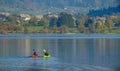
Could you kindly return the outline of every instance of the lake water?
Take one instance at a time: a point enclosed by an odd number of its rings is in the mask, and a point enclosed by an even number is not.
[[[26,35],[22,34],[18,34],[14,35],[11,34],[7,35],[0,35],[0,71],[119,71],[120,63],[120,35],[118,34],[110,34],[106,35],[94,34],[84,34],[80,35],[70,34],[32,34]],[[34,49],[36,49],[37,53],[43,54],[42,50],[45,49],[51,54],[51,57],[47,59],[44,59],[42,56],[36,59],[29,57],[32,53],[33,48]]]

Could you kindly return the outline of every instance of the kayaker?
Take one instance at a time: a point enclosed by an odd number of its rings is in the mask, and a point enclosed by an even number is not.
[[[33,49],[33,55],[37,55],[36,51],[37,50]]]
[[[47,50],[44,49],[43,51],[45,56],[48,56],[49,55],[47,51]]]

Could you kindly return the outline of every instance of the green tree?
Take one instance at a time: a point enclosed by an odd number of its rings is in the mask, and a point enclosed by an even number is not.
[[[70,14],[68,14],[64,12],[60,13],[60,14],[58,18],[57,25],[59,27],[65,25],[69,27],[74,27],[75,23],[74,25],[75,21],[76,20],[74,20],[72,15]]]
[[[38,24],[38,19],[36,17],[32,17],[29,21],[29,24],[32,26],[37,26]]]
[[[85,28],[84,23],[85,25],[85,20],[83,18],[79,18],[78,21],[78,29],[80,33],[84,33],[85,32]]]
[[[8,26],[9,25],[5,24],[1,27],[1,33],[6,34],[8,33]]]
[[[47,29],[49,25],[49,21],[47,19],[43,18],[42,20],[41,18],[41,22],[42,22],[45,29]]]
[[[39,21],[38,22],[38,26],[44,26],[44,22],[41,20]]]
[[[85,24],[86,28],[88,28],[89,32],[91,33],[95,33],[95,28],[94,19],[90,19],[90,17]]]
[[[53,33],[58,33],[58,28],[59,27],[55,26],[53,28]]]
[[[88,21],[88,16],[87,15],[83,15],[78,19],[77,19],[76,23],[77,29],[78,29],[80,33],[86,33],[87,29],[85,26],[87,19]]]
[[[57,26],[57,18],[56,17],[52,17],[49,23],[49,27],[52,27]]]

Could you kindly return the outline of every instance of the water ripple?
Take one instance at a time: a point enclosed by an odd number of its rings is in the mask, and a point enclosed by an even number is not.
[[[6,58],[8,59],[3,58],[1,59],[0,57],[0,71],[113,71],[113,70],[112,68],[108,68],[99,66],[89,65],[82,65],[78,64],[80,65],[65,63],[61,62],[59,59],[52,57],[51,58],[44,60],[46,59],[40,58],[36,59],[30,58]]]

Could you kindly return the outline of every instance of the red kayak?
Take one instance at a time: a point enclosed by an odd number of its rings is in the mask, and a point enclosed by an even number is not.
[[[40,57],[40,54],[34,55],[32,53],[31,57],[33,58],[37,58]]]

